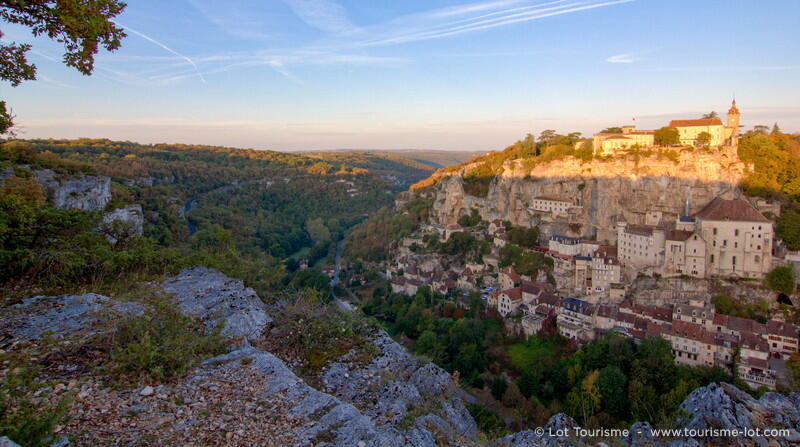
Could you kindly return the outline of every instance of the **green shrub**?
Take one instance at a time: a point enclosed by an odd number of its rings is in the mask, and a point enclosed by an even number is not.
[[[204,359],[224,352],[225,339],[218,333],[205,334],[203,324],[182,314],[174,307],[166,303],[157,303],[152,314],[123,319],[118,325],[112,336],[112,349],[108,367],[114,376],[137,376],[143,373],[156,380],[164,380],[180,377]]]
[[[504,434],[506,430],[505,424],[502,418],[496,413],[480,405],[474,404],[467,404],[467,408],[471,415],[478,425],[478,428],[490,438],[496,438]]]
[[[67,413],[69,401],[69,397],[63,397],[54,403],[49,403],[42,397],[35,397],[35,392],[43,386],[35,381],[35,370],[23,367],[10,368],[0,382],[0,436],[5,436],[24,447],[42,447],[50,445],[52,441],[55,427],[68,421]]]

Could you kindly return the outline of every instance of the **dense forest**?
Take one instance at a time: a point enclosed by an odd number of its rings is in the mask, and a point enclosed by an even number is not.
[[[2,182],[0,198],[0,275],[6,288],[15,290],[14,296],[39,288],[49,289],[100,283],[125,276],[162,274],[182,266],[199,263],[219,268],[265,291],[289,284],[303,288],[307,282],[291,277],[301,258],[313,265],[324,261],[345,231],[382,206],[390,204],[396,188],[378,174],[357,166],[295,154],[203,146],[165,145],[142,145],[134,143],[84,139],[11,141],[0,145],[0,169],[12,169],[13,174]],[[56,209],[32,174],[36,169],[52,169],[61,176],[96,175],[111,177],[112,199],[105,212],[131,204],[141,204],[145,215],[144,236],[112,247],[95,231],[104,213]],[[316,275],[304,274],[313,284],[320,285],[318,269]]]
[[[675,364],[669,342],[659,338],[648,338],[638,345],[628,338],[613,333],[579,348],[574,342],[559,335],[553,317],[547,320],[541,334],[526,339],[504,335],[502,318],[493,310],[485,309],[479,295],[475,294],[460,300],[461,304],[423,287],[412,297],[390,293],[388,282],[382,282],[374,291],[372,297],[364,302],[363,310],[383,323],[390,334],[407,342],[413,351],[452,372],[457,372],[463,386],[481,399],[485,407],[476,406],[469,408],[484,432],[497,436],[507,432],[543,424],[555,413],[567,412],[585,427],[626,427],[637,420],[648,420],[657,425],[667,424],[680,414],[678,406],[693,389],[713,382],[732,381],[731,371],[709,367],[692,368]],[[750,390],[744,383],[738,383],[743,390]]]

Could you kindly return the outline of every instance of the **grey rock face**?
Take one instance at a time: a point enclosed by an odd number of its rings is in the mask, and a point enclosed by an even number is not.
[[[183,270],[178,276],[166,280],[162,285],[164,291],[172,294],[182,313],[198,318],[204,322],[208,330],[215,330],[218,321],[222,322],[221,333],[233,337],[246,337],[250,339],[258,338],[266,327],[272,320],[267,313],[264,304],[253,289],[245,287],[241,280],[231,279],[217,270],[200,267],[194,267]]]
[[[145,311],[140,304],[116,301],[104,296],[92,293],[83,295],[64,295],[52,297],[37,297],[25,299],[22,303],[14,306],[8,316],[4,317],[0,325],[6,333],[10,335],[11,340],[23,342],[39,339],[48,333],[57,338],[67,337],[80,332],[92,333],[94,324],[102,320],[106,312],[116,316],[124,316],[141,315]]]
[[[384,332],[380,330],[371,341],[378,349],[378,355],[367,364],[361,364],[349,354],[327,368],[323,378],[327,392],[354,405],[381,427],[397,429],[410,425],[422,431],[434,430],[445,438],[453,442],[466,438],[474,438],[477,433],[477,426],[458,395],[458,389],[447,372],[431,363],[423,365]]]
[[[5,436],[1,437],[0,438],[0,447],[20,447],[19,444],[15,443]]]
[[[61,209],[96,210],[103,210],[111,199],[110,178],[105,176],[91,176],[87,175],[67,176],[60,175],[49,169],[33,171],[36,181],[44,187],[52,197],[55,207]]]
[[[108,213],[104,216],[101,224],[99,230],[111,245],[115,245],[120,241],[124,241],[133,238],[142,237],[144,229],[144,220],[143,211],[141,205],[137,204],[122,208],[120,208]]]
[[[308,419],[310,427],[302,432],[297,439],[296,446],[326,445],[333,446],[357,446],[361,441],[367,446],[389,447],[411,445],[405,442],[403,436],[397,431],[378,428],[371,420],[352,405],[312,388],[295,375],[280,359],[268,353],[247,346],[236,351],[208,360],[190,377],[181,386],[190,388],[208,382],[212,382],[218,372],[230,368],[242,368],[241,360],[245,358],[251,359],[248,367],[266,379],[265,388],[259,392],[265,395],[283,393],[289,414]],[[319,444],[318,439],[332,439],[326,444]],[[436,444],[428,444],[432,447]]]
[[[570,417],[564,414],[556,414],[550,418],[543,431],[538,433],[534,430],[527,430],[506,436],[495,442],[494,447],[551,447],[582,446],[586,445],[582,440],[575,438],[573,429],[577,427],[576,422]]]
[[[710,385],[696,389],[686,398],[681,407],[689,415],[684,426],[693,429],[701,429],[712,428],[732,430],[764,428],[784,428],[789,430],[789,435],[776,440],[780,446],[798,445],[800,441],[800,409],[797,405],[800,395],[793,393],[789,397],[776,393],[767,393],[758,400],[730,384],[723,383]],[[744,446],[749,445],[769,445],[768,441],[764,438],[741,436],[734,439],[729,439],[730,445]]]

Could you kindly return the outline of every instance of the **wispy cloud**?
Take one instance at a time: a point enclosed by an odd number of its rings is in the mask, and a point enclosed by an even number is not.
[[[350,20],[344,7],[332,0],[283,0],[301,20],[310,26],[331,33],[344,34],[356,32],[358,29]]]
[[[190,58],[174,50],[162,43],[147,35],[136,30],[126,26],[116,21],[116,24],[125,30],[142,38],[158,46],[168,52],[183,59],[188,62],[192,66],[199,77],[204,84],[206,81],[195,62]]]
[[[371,38],[361,42],[362,45],[371,46],[397,44],[442,38],[520,23],[528,22],[550,17],[631,2],[635,0],[623,0],[601,1],[596,0],[582,1],[573,1],[560,0],[543,3],[527,1],[498,1],[475,3],[458,7],[439,9],[403,17],[378,28]]]
[[[606,62],[612,63],[616,63],[629,64],[635,62],[640,59],[633,53],[622,53],[624,54],[619,54],[611,56],[606,59]]]
[[[445,38],[557,16],[632,2],[633,0],[556,0],[543,2],[539,0],[487,0],[425,11],[398,17],[383,23],[362,27],[357,26],[351,22],[345,9],[333,0],[281,0],[305,23],[329,34],[303,46],[228,52],[191,57],[181,54],[164,44],[136,30],[123,26],[126,30],[158,46],[172,55],[166,58],[143,58],[137,72],[132,74],[128,69],[115,74],[109,69],[102,71],[122,82],[168,84],[199,76],[205,82],[205,76],[256,67],[263,67],[279,73],[289,81],[299,83],[304,82],[293,73],[293,68],[314,65],[356,65],[391,66],[406,62],[403,58],[387,57],[377,54],[380,48],[413,42]],[[208,20],[235,35],[236,21],[218,18],[247,16],[255,9],[242,9],[242,3],[224,6],[222,12],[204,13],[208,0],[189,0]],[[258,18],[252,18],[244,28],[253,28],[245,34],[260,32]],[[243,1],[244,5],[255,8],[257,3]]]

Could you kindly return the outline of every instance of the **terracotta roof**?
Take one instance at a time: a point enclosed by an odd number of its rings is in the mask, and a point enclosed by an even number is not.
[[[503,294],[510,296],[508,297],[513,301],[518,301],[522,299],[522,291],[521,287],[515,287],[513,288],[504,290],[500,293]]]
[[[680,120],[673,120],[669,122],[669,127],[693,127],[702,126],[723,125],[722,121],[718,118],[711,118],[709,119],[702,119]]]
[[[681,241],[686,241],[694,232],[679,230],[670,230],[666,232],[666,240]]]
[[[625,232],[630,233],[648,236],[652,236],[655,227],[651,226],[643,225],[630,224],[625,228]]]
[[[767,330],[768,334],[777,335],[781,336],[786,337],[798,338],[798,328],[794,325],[790,323],[782,322],[773,320],[767,321]]]
[[[552,289],[552,286],[550,284],[546,283],[527,281],[523,281],[522,285],[522,289],[523,293],[532,294],[537,296],[544,292]]]
[[[563,202],[572,203],[572,199],[569,198],[564,196],[556,195],[541,195],[543,196],[538,196],[534,198],[537,200],[560,201]]]
[[[521,281],[521,277],[519,275],[514,269],[511,265],[502,269],[501,272],[505,274],[510,277],[510,278],[513,282],[517,282]]]
[[[458,224],[447,225],[447,229],[452,230],[459,230],[463,228]]]
[[[736,221],[757,222],[770,223],[771,221],[765,217],[747,201],[742,199],[738,199],[728,200],[717,197],[696,214],[695,217],[706,220],[727,221],[729,220]]]
[[[548,305],[554,307],[558,306],[560,304],[560,300],[558,296],[550,292],[543,292],[539,297],[537,301],[539,305],[540,304]]]

